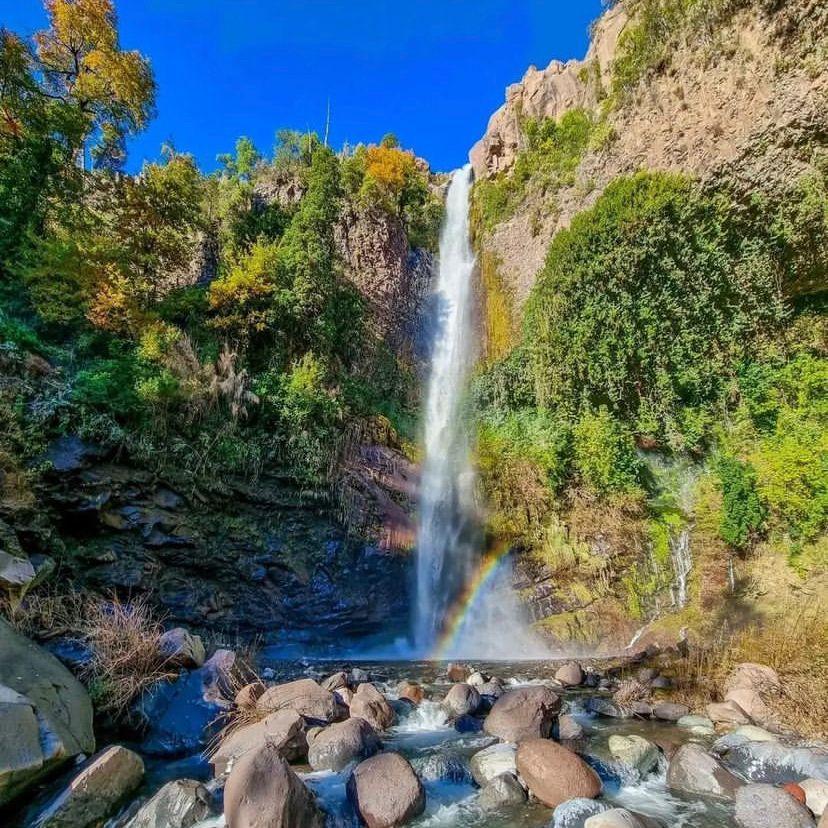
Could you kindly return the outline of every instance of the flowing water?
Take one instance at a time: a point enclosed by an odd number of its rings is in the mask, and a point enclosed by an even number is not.
[[[468,203],[472,178],[471,169],[468,165],[453,174],[447,195],[445,219],[440,238],[439,272],[435,293],[431,367],[426,403],[425,432],[425,454],[420,497],[420,520],[417,542],[417,590],[414,639],[417,652],[428,653],[434,647],[452,603],[472,576],[474,564],[474,475],[471,460],[469,433],[462,409],[468,376],[472,361],[472,279],[475,262],[469,239]]]

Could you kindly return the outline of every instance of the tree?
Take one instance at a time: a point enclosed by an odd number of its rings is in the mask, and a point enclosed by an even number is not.
[[[228,175],[241,181],[248,182],[256,166],[260,162],[262,157],[255,145],[249,138],[243,136],[236,140],[235,155],[231,153],[220,154],[217,159],[224,167]]]
[[[108,159],[120,156],[123,138],[144,128],[153,113],[156,89],[152,72],[147,60],[138,51],[125,51],[120,48],[115,13],[111,0],[45,0],[50,26],[35,35],[36,50],[45,94],[76,106],[85,118],[86,124],[84,143],[93,132],[97,135],[97,144],[93,150],[93,158]]]

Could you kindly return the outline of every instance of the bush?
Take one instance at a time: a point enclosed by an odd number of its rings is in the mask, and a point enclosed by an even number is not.
[[[636,454],[634,442],[630,433],[604,407],[596,412],[590,412],[583,415],[573,428],[573,445],[574,465],[582,482],[589,488],[600,494],[632,491],[638,486],[641,464]]]
[[[730,457],[721,457],[715,465],[722,491],[722,513],[719,531],[720,537],[731,546],[740,550],[745,549],[760,531],[764,523],[765,515],[757,491],[755,470],[747,464]]]

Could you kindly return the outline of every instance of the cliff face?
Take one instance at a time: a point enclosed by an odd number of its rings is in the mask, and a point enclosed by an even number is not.
[[[573,182],[552,193],[530,190],[514,214],[478,240],[482,253],[498,261],[499,276],[517,311],[526,299],[554,233],[568,226],[574,215],[594,203],[607,184],[619,175],[644,169],[683,172],[704,181],[728,178],[747,189],[785,187],[814,164],[813,142],[828,133],[828,69],[817,53],[802,55],[796,44],[804,29],[825,32],[825,11],[813,2],[795,2],[774,12],[761,12],[758,2],[737,15],[712,39],[694,39],[678,46],[670,56],[669,67],[653,74],[618,107],[598,102],[611,87],[612,67],[629,20],[622,3],[606,13],[595,26],[593,42],[584,61],[554,62],[545,70],[530,69],[522,81],[508,88],[504,106],[493,115],[486,133],[470,153],[477,178],[490,179],[509,170],[522,146],[521,120],[525,118],[556,118],[576,108],[584,108],[606,118],[606,140],[583,155]]]

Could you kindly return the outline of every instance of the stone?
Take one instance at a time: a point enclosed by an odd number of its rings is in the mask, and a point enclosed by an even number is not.
[[[505,692],[503,686],[499,683],[494,681],[490,681],[476,687],[481,697],[490,697],[493,701],[499,698]]]
[[[312,679],[302,679],[270,687],[257,701],[257,709],[266,712],[273,712],[287,708],[291,709],[310,720],[327,724],[343,718],[343,712],[333,693],[321,687]]]
[[[35,568],[29,559],[23,555],[17,556],[0,549],[0,588],[13,595],[18,595],[26,590],[36,578]]]
[[[807,800],[805,792],[797,783],[790,782],[781,786],[783,790],[803,805],[807,805]]]
[[[487,680],[483,674],[479,671],[475,671],[470,675],[466,681],[467,684],[473,687],[479,687],[486,684]]]
[[[224,790],[224,813],[226,824],[235,828],[324,828],[325,819],[314,797],[281,756],[276,747],[265,743],[256,750],[245,753],[233,767]]]
[[[321,687],[326,690],[333,692],[339,689],[348,687],[348,675],[345,671],[340,671],[329,676],[321,683]]]
[[[652,717],[653,709],[652,705],[647,702],[641,701],[632,701],[629,706],[630,713],[635,717],[648,719]]]
[[[583,726],[571,715],[565,714],[558,717],[558,737],[560,741],[576,740],[582,738],[585,732]]]
[[[255,708],[258,701],[266,690],[266,686],[260,681],[253,681],[243,686],[236,695],[234,701],[237,707],[244,709],[250,709]]]
[[[592,768],[574,753],[559,744],[543,738],[526,738],[519,743],[516,754],[516,763],[518,774],[533,795],[541,802],[549,807],[554,808],[566,801],[577,797],[594,798],[600,794],[602,787],[601,780]]]
[[[674,703],[665,702],[665,703],[656,704],[653,708],[653,716],[659,720],[676,722],[690,713],[689,708],[685,705]]]
[[[735,819],[740,828],[813,828],[815,824],[809,810],[786,792],[769,784],[746,784],[735,794]]]
[[[425,810],[426,798],[422,784],[408,761],[397,753],[383,753],[363,761],[354,769],[346,785],[347,796],[367,828],[393,828],[405,824],[420,815]]]
[[[516,777],[510,773],[504,773],[494,778],[483,787],[478,795],[477,803],[484,810],[497,810],[504,807],[523,805],[527,799],[526,792]]]
[[[470,760],[470,770],[475,782],[482,787],[501,774],[508,773],[516,774],[516,748],[508,744],[498,743],[475,753]]]
[[[190,669],[200,667],[204,664],[206,657],[205,647],[200,636],[192,634],[182,627],[177,627],[164,633],[159,640],[159,651],[162,657],[172,664]]]
[[[363,683],[358,686],[350,704],[350,716],[364,719],[377,731],[382,731],[392,726],[396,720],[396,715],[385,697],[371,683]]]
[[[694,715],[686,715],[678,719],[676,723],[678,726],[688,730],[695,735],[706,736],[710,736],[715,735],[715,729],[712,721],[706,717]]]
[[[587,798],[575,798],[563,803],[555,808],[552,822],[549,828],[583,828],[587,820],[591,817],[611,809],[607,803]]]
[[[650,684],[653,680],[657,678],[659,674],[657,669],[652,667],[642,667],[636,672],[636,680],[643,684]]]
[[[483,727],[483,720],[469,714],[464,714],[454,719],[453,723],[454,729],[460,733],[477,733],[482,731]]]
[[[144,763],[137,754],[119,745],[113,745],[93,756],[33,821],[39,828],[86,828],[99,824],[112,814],[123,801],[140,786],[144,775]]]
[[[707,715],[714,723],[718,724],[741,725],[750,723],[750,719],[740,707],[734,701],[726,701],[728,702],[714,703],[709,704],[706,709]]]
[[[92,704],[85,689],[55,657],[14,630],[0,617],[0,806],[9,802],[44,775],[76,755],[93,753],[95,747]]]
[[[370,681],[370,676],[368,672],[360,668],[354,667],[350,671],[348,684],[355,686],[362,683],[366,683]]]
[[[584,822],[584,828],[658,828],[662,824],[646,816],[634,813],[622,808],[613,808],[590,817]]]
[[[736,792],[743,784],[738,778],[720,764],[700,746],[694,743],[686,743],[678,749],[670,761],[667,774],[667,785],[669,789],[693,795],[711,796],[729,800],[734,798]]]
[[[412,760],[412,764],[419,778],[424,781],[435,781],[448,782],[454,784],[472,784],[473,778],[467,761],[463,756],[451,753],[440,752],[425,755]]]
[[[786,745],[777,741],[754,741],[741,744],[726,751],[723,756],[725,764],[741,776],[753,782],[780,784],[791,781],[799,782],[809,778],[828,779],[828,750],[824,748],[797,747]]]
[[[484,723],[485,732],[507,742],[516,743],[527,738],[549,738],[561,706],[560,697],[546,687],[538,686],[514,689],[507,691],[496,701]]]
[[[453,685],[442,702],[444,709],[452,716],[461,716],[474,713],[478,708],[480,704],[480,695],[476,689],[468,684],[459,683]]]
[[[159,682],[144,692],[135,707],[135,713],[145,726],[145,735],[141,747],[142,752],[154,756],[181,756],[194,753],[204,748],[210,740],[216,736],[221,727],[220,717],[233,706],[227,697],[231,695],[231,672],[235,657],[230,651],[219,650],[198,670],[182,673],[176,680]]]
[[[807,778],[799,782],[799,785],[805,794],[807,806],[815,816],[820,817],[828,808],[828,781],[819,779]]]
[[[448,678],[452,683],[465,682],[472,671],[465,665],[461,664],[449,663],[446,669],[446,674]]]
[[[222,739],[217,749],[210,758],[215,778],[220,778],[231,772],[233,766],[245,754],[258,749],[265,744],[271,745],[286,761],[291,762],[302,760],[308,755],[308,738],[305,733],[303,718],[294,710],[287,708],[267,715],[264,719],[233,730]]]
[[[622,736],[618,734],[614,734],[609,737],[609,749],[612,756],[624,764],[634,769],[642,776],[646,775],[657,767],[659,759],[659,751],[656,745],[637,735]]]
[[[342,722],[333,724],[325,728],[313,738],[308,750],[308,762],[314,770],[331,770],[338,773],[353,761],[360,761],[376,754],[381,749],[381,742],[375,731],[368,722],[360,718],[351,718]]]
[[[750,719],[762,725],[775,723],[775,717],[765,700],[781,692],[782,686],[777,673],[769,666],[752,663],[742,663],[732,670],[724,684],[724,700],[733,702],[739,706]]]
[[[626,707],[602,697],[594,697],[587,700],[586,707],[589,712],[595,715],[608,718],[617,718],[622,719],[631,717],[632,713],[630,708]]]
[[[658,690],[669,690],[673,685],[672,680],[668,677],[661,675],[657,675],[650,683],[651,688]]]
[[[211,810],[210,806],[211,798],[208,789],[198,781],[186,779],[178,779],[167,783],[149,800],[141,808],[126,824],[123,828],[190,828],[210,816]]]
[[[334,691],[334,696],[344,707],[349,708],[354,696],[354,692],[348,687],[341,687]]]
[[[579,664],[575,662],[570,662],[560,667],[556,672],[554,678],[565,687],[572,687],[579,686],[583,683],[584,677],[583,671]]]
[[[416,705],[420,704],[425,699],[425,693],[423,687],[418,683],[405,680],[399,683],[397,687],[397,693],[400,699],[406,699]]]

